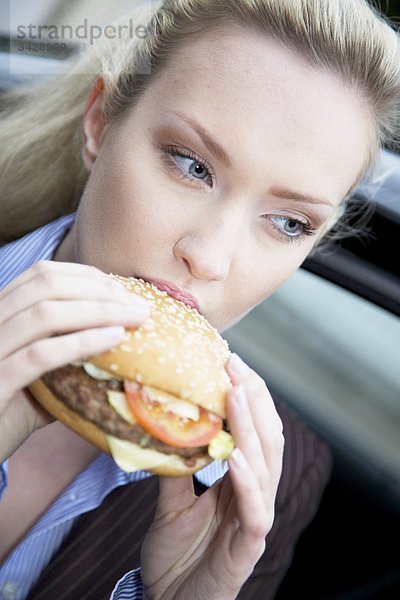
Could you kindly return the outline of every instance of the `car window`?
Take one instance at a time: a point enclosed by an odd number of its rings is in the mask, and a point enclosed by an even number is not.
[[[230,343],[232,350],[238,349],[247,360],[263,377],[272,390],[284,398],[327,438],[345,445],[352,452],[357,454],[399,485],[400,481],[400,354],[399,350],[400,330],[400,318],[359,297],[311,273],[301,269],[276,293],[259,305],[240,322],[224,334]]]

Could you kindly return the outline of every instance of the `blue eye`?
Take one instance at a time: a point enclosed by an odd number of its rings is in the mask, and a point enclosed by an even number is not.
[[[170,146],[162,148],[162,154],[163,158],[167,163],[175,172],[179,176],[194,185],[200,184],[208,178],[211,188],[214,181],[214,174],[210,165],[203,159],[197,156],[191,151],[187,149]],[[181,164],[178,163],[180,159]]]
[[[290,236],[296,236],[303,231],[302,229],[306,224],[289,217],[279,216],[270,217],[272,221],[277,222],[278,225],[279,220],[284,226],[279,228],[281,228],[283,232]]]
[[[268,218],[276,224],[280,222],[283,223],[283,228],[279,225],[277,228],[282,235],[282,238],[289,242],[294,241],[299,241],[306,236],[312,236],[316,234],[316,229],[312,227],[309,223],[304,223],[301,221],[294,219],[290,217],[282,216],[270,216],[266,215],[266,218]]]
[[[178,159],[182,160],[186,165],[181,167],[185,172],[188,167],[189,174],[196,178],[203,179],[207,178],[209,175],[204,165],[199,162],[195,162],[194,159],[178,155],[175,155],[175,160],[179,163]]]

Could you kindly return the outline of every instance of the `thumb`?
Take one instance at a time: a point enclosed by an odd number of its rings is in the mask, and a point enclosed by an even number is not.
[[[194,491],[193,479],[191,475],[187,476],[181,477],[159,477],[159,493],[156,513],[158,518],[161,518],[171,513],[175,514],[180,512],[191,506],[197,498]]]

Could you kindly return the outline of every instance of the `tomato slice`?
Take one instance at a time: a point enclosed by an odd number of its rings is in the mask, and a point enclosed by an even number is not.
[[[129,390],[129,384],[125,384],[125,389],[130,407],[139,424],[144,428],[153,436],[159,440],[169,445],[180,448],[192,448],[206,446],[218,433],[222,428],[222,418],[200,407],[200,413],[199,420],[195,421],[191,419],[184,419],[165,409],[165,407],[160,403],[151,399],[151,397],[142,390]]]

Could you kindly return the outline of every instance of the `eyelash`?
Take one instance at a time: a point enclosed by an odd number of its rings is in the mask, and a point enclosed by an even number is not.
[[[308,224],[291,217],[281,216],[274,216],[275,217],[287,219],[288,222],[293,222],[298,223],[301,227],[301,232],[297,235],[292,236],[284,233],[280,228],[274,226],[277,230],[281,240],[282,239],[290,243],[300,243],[308,236],[315,236],[317,232],[317,229]],[[265,218],[270,218],[269,216]]]
[[[195,182],[205,180],[196,180],[189,176],[172,160],[172,156],[179,156],[188,158],[194,161],[208,172],[211,182],[211,188],[215,181],[215,174],[212,168],[207,161],[203,159],[190,150],[173,146],[161,146],[162,158],[167,163],[168,167],[172,168],[177,175],[192,185],[198,186],[199,184]],[[281,215],[275,215],[276,218],[282,218],[286,219],[290,222],[298,223],[302,227],[300,235],[291,236],[285,233],[278,227],[274,224],[273,227],[278,232],[280,239],[290,243],[300,243],[305,237],[316,235],[317,229],[308,224],[294,218]],[[270,216],[265,216],[265,220],[270,219]]]
[[[178,166],[171,158],[173,156],[182,156],[188,158],[192,160],[207,170],[211,179],[211,186],[212,188],[215,180],[215,176],[214,172],[212,168],[207,161],[198,156],[189,149],[174,147],[176,146],[167,146],[161,148],[166,159],[168,163],[179,176],[188,181],[193,185],[197,186],[198,185],[193,178],[184,173]],[[196,180],[199,181],[205,181],[203,180]]]

